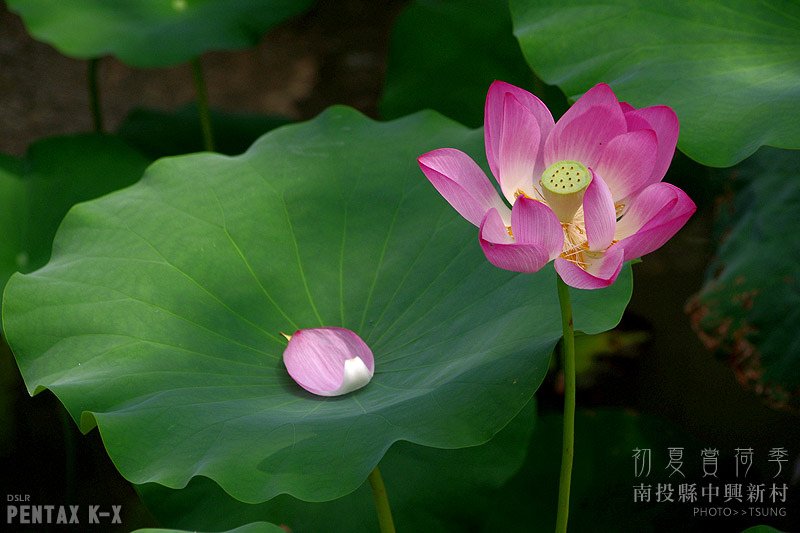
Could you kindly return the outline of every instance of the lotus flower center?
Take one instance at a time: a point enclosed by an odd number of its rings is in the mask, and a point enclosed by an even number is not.
[[[564,160],[551,164],[543,173],[541,179],[542,193],[548,204],[562,223],[569,223],[582,203],[584,192],[592,180],[592,173],[587,167],[578,161],[570,160]]]
[[[587,187],[591,181],[591,174],[587,168],[582,164],[576,161],[567,160],[554,163],[547,168],[542,175],[541,182],[544,188],[553,193],[563,195],[576,193],[581,191]]]

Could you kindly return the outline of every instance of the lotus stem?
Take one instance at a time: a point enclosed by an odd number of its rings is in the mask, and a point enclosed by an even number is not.
[[[378,466],[376,466],[369,475],[368,479],[371,487],[379,523],[380,533],[395,533],[395,528],[385,486]]]
[[[90,108],[95,133],[104,133],[102,110],[100,100],[98,78],[98,70],[100,58],[93,58],[88,61],[87,78]]]
[[[561,310],[563,337],[562,349],[564,380],[564,407],[563,428],[562,459],[560,475],[556,533],[566,533],[567,529],[569,510],[571,476],[574,452],[574,426],[576,399],[576,370],[573,319],[568,287],[561,277],[557,275],[558,293]]]
[[[196,57],[191,61],[199,116],[202,130],[204,149],[207,151],[214,151],[214,144],[208,102],[207,92],[200,58]]]

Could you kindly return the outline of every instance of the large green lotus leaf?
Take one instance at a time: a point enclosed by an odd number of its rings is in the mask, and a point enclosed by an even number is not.
[[[464,531],[466,524],[478,523],[491,509],[486,494],[503,486],[522,465],[535,421],[535,402],[531,401],[508,425],[489,442],[479,446],[450,450],[422,447],[405,442],[395,443],[381,460],[380,467],[385,483],[395,523],[399,531]],[[296,533],[323,531],[334,533],[377,531],[378,523],[370,489],[367,481],[353,493],[333,501],[317,503],[304,502],[285,495],[258,505],[248,505],[233,499],[207,478],[197,476],[184,489],[176,490],[152,483],[138,487],[139,493],[147,507],[162,524],[185,529],[203,528],[223,529],[264,518],[290,526]]]
[[[132,111],[118,129],[117,133],[121,138],[153,159],[166,156],[205,151],[197,106],[193,103],[173,112],[149,109],[136,109]],[[290,123],[289,119],[280,117],[229,113],[212,110],[209,115],[215,138],[215,151],[222,154],[235,155],[244,152],[259,136],[278,127]]]
[[[8,0],[9,8],[21,16],[28,30],[35,38],[52,45],[65,55],[83,59],[114,55],[127,64],[137,67],[158,67],[183,63],[207,51],[240,49],[255,45],[268,29],[308,8],[313,0],[230,0],[223,2],[214,0],[60,0]]]
[[[701,445],[695,438],[669,423],[654,417],[616,409],[602,409],[597,411],[580,410],[576,413],[575,450],[571,488],[570,531],[617,531],[634,532],[677,531],[705,531],[692,521],[690,504],[682,508],[674,505],[634,503],[632,497],[634,485],[644,482],[653,484],[654,491],[656,483],[672,483],[677,493],[677,484],[663,469],[668,460],[668,447],[683,447],[686,478],[680,482],[700,482],[700,475],[693,477],[698,467]],[[562,415],[544,414],[539,417],[531,440],[528,456],[522,469],[502,488],[487,496],[494,511],[476,531],[506,532],[550,531],[555,527],[560,468]],[[650,448],[652,456],[652,475],[646,480],[634,477],[634,462],[632,458],[634,448]]]
[[[263,522],[253,522],[221,533],[286,533],[286,530],[274,524]],[[134,533],[190,533],[179,530],[155,528],[137,529]],[[199,530],[191,530],[195,533]]]
[[[47,263],[58,225],[70,207],[79,202],[91,199],[132,184],[140,178],[149,161],[138,152],[117,138],[98,135],[80,135],[44,139],[32,145],[23,159],[0,155],[0,229],[3,237],[0,241],[0,289],[4,285],[14,271],[29,272]]]
[[[415,157],[432,148],[449,145],[477,155],[483,152],[482,134],[430,112],[389,123],[376,123],[347,108],[334,108],[309,123],[276,129],[238,158],[209,153],[162,159],[153,164],[135,187],[74,208],[61,226],[51,262],[34,274],[13,276],[4,295],[4,327],[30,393],[52,389],[86,432],[97,424],[110,456],[125,477],[135,483],[155,482],[180,489],[195,475],[206,475],[242,502],[260,502],[285,492],[306,500],[334,499],[356,489],[392,443],[401,439],[427,446],[454,448],[485,443],[525,405],[542,380],[561,330],[553,266],[535,275],[520,275],[492,268],[477,245],[477,230],[458,216],[421,174]],[[375,351],[376,373],[368,387],[343,397],[325,399],[305,393],[289,378],[280,359],[286,343],[279,333],[320,326],[343,326],[357,332]],[[615,326],[633,290],[629,267],[616,284],[603,291],[574,291],[575,326],[592,334]]]
[[[434,109],[462,123],[476,127],[483,124],[483,105],[488,87],[496,78],[530,89],[538,83],[526,62],[513,35],[507,0],[482,0],[478,1],[450,0],[417,0],[409,5],[397,19],[391,38],[385,87],[379,108],[385,118],[395,118],[426,108]],[[548,88],[539,82],[537,92],[543,97],[565,103],[559,89]]]
[[[712,0],[644,2],[637,0],[578,0],[566,3],[559,0],[510,0],[515,33],[530,65],[545,82],[557,85],[573,99],[599,82],[609,82],[619,97],[638,107],[665,103],[674,108],[681,121],[680,150],[699,162],[711,166],[730,166],[744,159],[763,145],[800,149],[800,123],[797,119],[797,104],[800,96],[800,4],[792,0],[765,2],[734,0],[723,2]]]
[[[734,201],[720,210],[716,231],[721,240],[714,259],[708,266],[705,285],[689,306],[694,327],[707,346],[732,365],[740,382],[753,388],[776,406],[800,408],[800,330],[796,327],[800,319],[800,262],[800,239],[796,238],[800,230],[800,171],[800,153],[765,148],[735,171],[736,178],[744,180],[747,185],[737,193]]]

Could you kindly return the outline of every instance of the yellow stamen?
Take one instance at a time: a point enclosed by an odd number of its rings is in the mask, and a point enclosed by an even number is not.
[[[586,234],[585,221],[582,206],[576,212],[572,220],[561,224],[564,234],[564,243],[560,257],[561,257],[577,265],[582,269],[586,270],[591,259],[602,257],[604,251],[594,251],[590,250]],[[611,245],[615,244],[618,240],[612,240]]]
[[[530,199],[530,198],[525,192],[520,189],[516,189],[514,193],[514,198],[515,200],[521,196],[525,197]]]
[[[564,245],[560,256],[565,259],[577,265],[585,270],[589,264],[585,255],[589,252],[584,223],[583,210],[580,206],[571,221],[562,223],[562,227],[564,232]]]

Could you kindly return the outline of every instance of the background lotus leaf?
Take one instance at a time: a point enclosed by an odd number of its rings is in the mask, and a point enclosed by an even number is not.
[[[800,98],[800,4],[791,0],[756,2],[748,0],[717,1],[713,0],[642,2],[635,0],[580,0],[569,2],[554,0],[511,0],[510,4],[515,34],[530,65],[545,82],[559,86],[569,97],[575,98],[599,82],[609,83],[620,98],[637,107],[665,104],[674,108],[681,121],[680,149],[696,161],[709,166],[730,166],[744,159],[763,145],[800,149],[800,122],[796,118],[797,102]]]
[[[45,139],[32,145],[23,159],[0,155],[0,231],[4,237],[0,241],[0,289],[4,285],[14,271],[29,272],[47,263],[57,228],[68,209],[76,203],[94,198],[132,184],[140,178],[149,161],[140,153],[115,137],[89,134]]]
[[[286,533],[286,530],[274,524],[263,522],[256,522],[244,525],[221,533]],[[133,533],[184,533],[180,530],[153,528],[138,529]],[[196,533],[199,530],[192,530]]]
[[[395,118],[426,108],[434,109],[464,124],[475,127],[483,125],[483,105],[489,85],[497,78],[533,90],[536,79],[527,64],[513,35],[507,0],[483,0],[466,2],[461,0],[431,1],[422,0],[411,2],[399,16],[392,31],[385,87],[379,107],[382,117]],[[554,87],[548,94],[563,97]],[[535,87],[540,94],[543,87]]]
[[[21,16],[30,35],[53,46],[65,55],[84,59],[113,55],[129,65],[137,67],[162,67],[186,62],[207,51],[240,49],[255,45],[268,29],[287,19],[304,11],[311,5],[312,0],[230,0],[223,2],[212,0],[120,0],[112,2],[105,0],[8,0],[9,8]]]
[[[800,316],[800,266],[797,259],[800,255],[800,240],[795,237],[800,231],[800,172],[800,153],[773,149],[764,149],[733,172],[743,186],[732,201],[725,204],[719,209],[716,231],[720,244],[715,257],[707,268],[705,285],[689,306],[694,327],[706,345],[732,366],[740,382],[754,389],[774,405],[796,409],[800,408],[800,331],[797,327]]]
[[[186,154],[205,150],[200,125],[197,107],[194,103],[172,112],[141,108],[133,110],[125,119],[116,132],[121,138],[153,159],[166,156]],[[210,110],[210,117],[212,129],[216,137],[214,151],[222,154],[233,155],[242,153],[259,137],[268,131],[289,123],[289,119],[282,117],[232,113]]]

